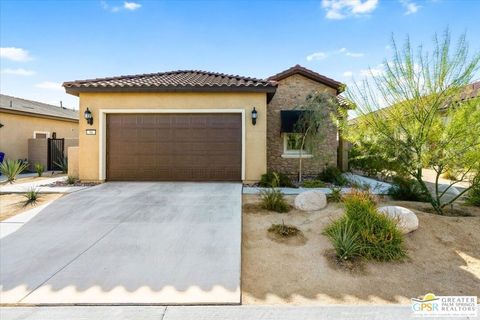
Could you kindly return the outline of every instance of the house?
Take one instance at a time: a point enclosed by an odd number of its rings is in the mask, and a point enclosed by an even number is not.
[[[286,114],[305,102],[307,95],[316,91],[325,91],[337,96],[344,86],[339,82],[297,65],[273,76],[266,80],[227,74],[199,71],[177,71],[72,81],[63,83],[67,93],[78,96],[80,101],[80,112],[86,119],[79,122],[79,179],[87,181],[124,180],[207,181],[234,181],[255,182],[269,169],[292,175],[297,175],[299,152],[294,133],[282,126],[282,113]],[[328,123],[324,143],[319,147],[326,156],[320,162],[310,155],[305,155],[304,170],[307,174],[315,174],[321,171],[326,164],[337,165],[338,130],[333,123]]]
[[[78,139],[78,121],[79,123],[78,111],[30,100],[23,99],[1,94],[0,97],[0,152],[5,153],[5,159],[28,159],[31,163],[29,155],[29,140],[43,140],[39,141],[38,145],[46,145],[46,139],[54,137],[59,138]],[[37,145],[34,141],[31,148],[30,153],[37,153],[32,148]],[[47,151],[42,149],[41,154],[46,156]]]

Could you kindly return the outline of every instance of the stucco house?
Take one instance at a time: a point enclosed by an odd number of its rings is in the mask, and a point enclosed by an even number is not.
[[[328,92],[336,96],[341,92],[344,84],[297,65],[273,76],[266,80],[240,76],[201,71],[177,71],[72,81],[63,83],[67,93],[78,96],[82,118],[79,124],[79,179],[89,181],[119,180],[212,181],[238,181],[251,182],[258,181],[267,170],[274,170],[293,175],[297,174],[299,152],[294,133],[281,123],[286,114],[303,102],[310,93],[317,91]],[[305,172],[313,174],[321,171],[325,165],[336,165],[339,140],[337,127],[329,122],[324,144],[319,147],[326,156],[320,161],[305,154]]]
[[[5,159],[29,159],[29,140],[36,139],[40,139],[45,140],[54,136],[58,138],[74,139],[78,139],[78,121],[79,123],[78,111],[39,102],[1,94],[0,97],[0,152],[5,153]]]

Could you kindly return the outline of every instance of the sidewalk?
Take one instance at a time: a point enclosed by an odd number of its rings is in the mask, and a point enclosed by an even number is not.
[[[0,319],[5,320],[62,320],[66,319],[73,320],[85,319],[94,320],[131,320],[251,320],[335,320],[339,319],[360,320],[396,320],[419,319],[413,316],[409,306],[380,306],[376,305],[370,306],[349,306],[329,305],[327,306],[308,306],[304,307],[286,306],[169,306],[79,306],[53,307],[5,307],[0,309]],[[440,319],[448,319],[465,320],[470,318],[464,317],[443,317]],[[469,319],[480,319],[478,317]]]

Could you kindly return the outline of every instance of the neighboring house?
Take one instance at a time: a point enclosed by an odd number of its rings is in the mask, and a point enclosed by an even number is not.
[[[307,95],[315,91],[324,91],[337,95],[344,86],[340,83],[297,65],[266,80],[202,71],[178,71],[65,82],[66,93],[79,96],[81,116],[92,115],[93,123],[89,125],[85,119],[80,120],[79,151],[79,178],[88,181],[119,180],[213,181],[258,181],[267,170],[275,170],[292,175],[297,175],[299,150],[292,130],[283,130],[282,112],[290,111],[305,102]],[[319,173],[326,164],[337,165],[338,132],[334,124],[327,124],[328,128],[324,143],[320,147],[325,155],[320,162],[306,155],[305,172],[313,174]]]
[[[50,138],[55,135],[57,138],[78,139],[78,111],[38,102],[0,94],[0,152],[5,152],[5,159],[29,159],[29,139],[45,139]]]

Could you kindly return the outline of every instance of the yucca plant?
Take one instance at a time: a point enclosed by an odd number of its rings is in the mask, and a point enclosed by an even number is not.
[[[26,170],[28,167],[28,163],[20,160],[4,160],[0,165],[0,172],[7,177],[7,181],[10,183],[13,183],[19,174]]]
[[[35,188],[35,187],[31,187],[24,195],[24,197],[26,198],[26,202],[25,200],[24,204],[26,206],[31,204],[32,205],[36,203],[39,197],[38,193],[39,193],[38,189]]]
[[[54,162],[54,164],[58,166],[62,172],[63,173],[67,173],[68,171],[68,158],[66,157],[62,157],[58,162]]]
[[[344,221],[340,220],[334,223],[324,232],[330,240],[335,250],[338,259],[343,260],[351,260],[361,255],[362,247],[361,243],[359,240],[359,235],[355,229],[352,225],[348,220]]]
[[[41,177],[42,176],[44,171],[45,171],[45,166],[41,163],[35,163],[34,165],[34,169],[38,176],[39,177]]]

